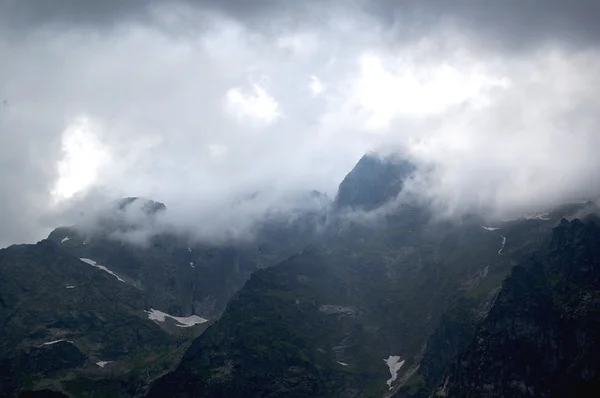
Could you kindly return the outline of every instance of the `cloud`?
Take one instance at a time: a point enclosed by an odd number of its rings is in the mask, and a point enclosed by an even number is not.
[[[271,124],[282,116],[279,110],[279,106],[275,99],[262,87],[257,84],[253,84],[251,90],[245,92],[238,88],[229,89],[226,94],[226,110],[242,124],[250,122],[259,125],[265,126]]]
[[[310,81],[309,88],[313,96],[317,96],[321,94],[325,89],[320,79],[314,75],[310,77]]]
[[[90,120],[82,116],[65,129],[61,138],[63,157],[57,162],[58,176],[54,188],[51,193],[56,200],[67,199],[71,197],[76,193],[88,187],[94,183],[97,176],[97,170],[102,164],[110,161],[110,155],[102,143],[99,141],[92,131],[99,126],[93,126]]]
[[[333,16],[346,15],[353,18],[359,17],[372,20],[371,28],[382,28],[396,40],[411,40],[432,32],[441,27],[460,27],[472,37],[485,39],[487,45],[518,50],[526,50],[548,41],[594,48],[600,38],[600,29],[594,17],[600,12],[600,4],[594,0],[579,0],[568,2],[561,0],[505,0],[491,3],[475,0],[407,0],[400,2],[393,0],[350,0],[341,2],[330,0],[309,0],[301,2],[270,0],[171,0],[167,2],[160,0],[135,0],[127,1],[111,0],[100,2],[83,2],[75,0],[57,0],[50,4],[41,4],[35,0],[4,0],[0,5],[1,25],[23,32],[39,26],[48,26],[60,28],[88,28],[106,30],[123,24],[140,23],[165,23],[170,19],[164,16],[179,11],[179,22],[199,10],[203,14],[217,14],[236,21],[253,30],[269,31],[274,29],[283,30],[291,25],[318,28],[327,23]],[[293,34],[280,36],[280,42],[294,43]]]
[[[595,150],[599,144],[598,52],[595,25],[588,24],[596,3],[543,2],[500,2],[489,10],[472,1],[373,2],[185,1],[84,2],[61,0],[49,7],[29,0],[0,2],[0,100],[8,100],[0,109],[0,201],[3,205],[0,245],[41,239],[49,229],[77,214],[64,209],[70,204],[99,195],[148,197],[165,202],[179,223],[191,218],[206,231],[254,220],[298,194],[315,189],[335,195],[337,185],[363,153],[375,149],[386,153],[400,148],[432,172],[415,181],[413,190],[433,200],[442,212],[455,215],[472,209],[502,218],[528,207],[548,206],[566,200],[600,195],[595,179],[600,166]],[[230,203],[255,192],[262,192],[262,199],[230,210]]]

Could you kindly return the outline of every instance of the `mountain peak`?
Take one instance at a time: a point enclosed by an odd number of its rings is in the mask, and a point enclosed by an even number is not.
[[[117,210],[124,211],[130,210],[131,206],[139,207],[142,212],[147,215],[151,216],[159,212],[165,211],[166,207],[163,203],[148,199],[137,197],[127,197],[116,201],[116,206],[115,206]]]
[[[358,210],[372,210],[395,198],[402,190],[405,180],[415,171],[415,166],[404,159],[393,156],[383,157],[375,153],[367,153],[362,157],[351,171],[340,184],[334,203],[335,208],[348,208]]]

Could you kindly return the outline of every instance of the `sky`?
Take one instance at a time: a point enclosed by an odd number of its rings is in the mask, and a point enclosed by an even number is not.
[[[246,223],[269,208],[285,206],[296,195],[315,189],[334,197],[340,181],[366,151],[402,152],[419,166],[434,171],[411,185],[411,189],[435,202],[442,213],[453,215],[474,211],[502,218],[574,200],[600,197],[600,119],[600,27],[594,18],[600,11],[600,3],[594,0],[508,0],[502,1],[444,0],[312,0],[302,1],[248,0],[95,1],[57,0],[49,4],[33,0],[0,0],[0,246],[43,239],[54,226],[70,223],[75,215],[102,199],[142,195],[165,203],[183,224],[202,224],[205,231]],[[260,201],[231,210],[232,203],[260,191]]]

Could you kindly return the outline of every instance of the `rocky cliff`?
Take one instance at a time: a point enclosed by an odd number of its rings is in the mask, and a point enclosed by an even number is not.
[[[554,230],[549,248],[523,260],[503,283],[502,290],[486,318],[479,327],[472,343],[458,358],[447,374],[443,386],[436,391],[438,396],[461,397],[572,397],[600,395],[600,275],[600,226],[596,217],[583,222],[562,220]]]

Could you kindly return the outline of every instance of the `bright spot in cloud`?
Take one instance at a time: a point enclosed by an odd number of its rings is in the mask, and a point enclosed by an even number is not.
[[[62,147],[63,157],[58,163],[58,172],[59,176],[52,192],[55,201],[59,201],[63,199],[68,199],[78,192],[92,185],[95,181],[97,177],[98,169],[109,159],[110,155],[107,148],[99,141],[93,131],[96,126],[86,117],[80,117],[65,130],[62,135]]]
[[[480,106],[484,103],[478,99],[483,96],[485,90],[497,86],[505,86],[507,80],[486,75],[474,67],[467,70],[459,69],[444,62],[435,66],[421,65],[412,65],[402,58],[394,59],[383,59],[379,56],[371,54],[363,54],[359,60],[359,73],[353,88],[355,98],[359,106],[370,115],[366,123],[366,128],[374,130],[387,127],[393,118],[400,116],[425,116],[442,113],[449,108],[470,101]]]
[[[247,120],[251,120],[256,124],[264,126],[269,125],[278,119],[281,115],[279,111],[279,104],[264,88],[257,84],[253,84],[251,90],[247,91],[243,91],[238,88],[229,89],[226,95],[226,105],[227,111],[241,122]]]
[[[315,53],[319,49],[318,40],[319,40],[314,34],[308,33],[294,33],[277,38],[276,42],[276,46],[282,50],[286,50],[298,56],[309,56]]]
[[[320,94],[324,91],[324,86],[319,78],[315,76],[311,76],[311,81],[309,85],[309,88],[314,96],[318,96]]]

